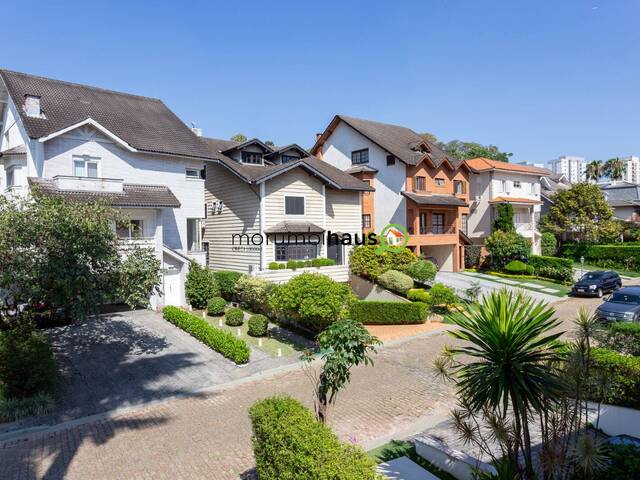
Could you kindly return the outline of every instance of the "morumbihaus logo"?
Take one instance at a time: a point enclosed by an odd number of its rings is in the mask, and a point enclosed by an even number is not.
[[[406,228],[399,224],[389,224],[378,234],[372,233],[357,233],[353,234],[328,231],[324,232],[313,231],[308,227],[306,231],[300,232],[256,233],[252,234],[244,233],[235,233],[231,235],[231,243],[234,251],[250,251],[259,250],[263,245],[311,245],[315,246],[322,245],[334,246],[338,245],[347,246],[378,245],[375,251],[376,254],[381,254],[386,251],[397,252],[403,249],[409,241],[409,235]]]

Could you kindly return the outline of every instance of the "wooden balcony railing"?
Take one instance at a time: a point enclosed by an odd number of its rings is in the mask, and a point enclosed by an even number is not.
[[[434,225],[429,228],[421,226],[420,229],[420,235],[447,235],[456,233],[456,229],[455,225],[444,226],[440,226]]]

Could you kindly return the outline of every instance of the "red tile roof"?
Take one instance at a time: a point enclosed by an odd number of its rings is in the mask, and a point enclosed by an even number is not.
[[[515,164],[514,164],[481,157],[467,160],[466,163],[470,169],[476,172],[480,172],[494,170],[500,170],[505,171],[527,173],[531,174],[548,175],[548,171],[540,168],[523,165]]]

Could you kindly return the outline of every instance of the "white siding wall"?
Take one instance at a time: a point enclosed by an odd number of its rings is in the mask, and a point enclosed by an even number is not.
[[[360,197],[360,193],[353,191],[343,191],[326,188],[325,192],[326,200],[326,230],[333,232],[349,233],[354,241],[356,233],[361,239],[362,233],[362,221]],[[346,246],[343,253],[344,263],[348,261],[350,251],[353,246]]]
[[[27,177],[37,175],[36,160],[36,153],[42,149],[42,145],[36,140],[30,140],[26,133],[13,102],[9,98],[5,114],[2,131],[0,133],[0,151],[19,146],[24,144],[27,149],[27,158],[20,162],[21,166],[14,169],[15,172],[14,183],[17,186],[27,187]],[[6,185],[6,179],[5,168],[10,165],[0,164],[0,192],[4,192]],[[8,137],[5,135],[8,131]]]
[[[406,175],[406,166],[398,160],[391,166],[386,165],[387,152],[354,130],[343,122],[341,122],[323,145],[322,150],[322,159],[344,171],[352,166],[351,157],[351,152],[365,148],[369,148],[369,166],[377,169],[375,184],[375,225],[378,231],[391,222],[406,225],[406,202],[400,191],[405,189]]]
[[[164,243],[174,249],[186,252],[186,218],[204,218],[204,181],[197,179],[187,179],[185,175],[186,168],[202,169],[203,161],[185,159],[177,157],[137,153],[126,151],[92,129],[79,129],[46,142],[44,154],[45,159],[43,177],[49,178],[59,175],[73,175],[73,155],[88,155],[100,158],[99,177],[123,179],[126,183],[155,184],[168,186],[181,203],[181,207],[174,209],[164,209],[162,221],[163,227]]]
[[[286,173],[278,176],[268,181],[266,185],[265,214],[265,224],[263,228],[267,229],[284,220],[311,222],[320,227],[324,226],[325,216],[325,202],[323,194],[323,183],[310,175],[300,168],[296,168]],[[285,215],[285,196],[303,196],[305,200],[305,215]],[[266,246],[266,264],[275,260],[275,252],[273,242]],[[324,244],[320,249],[319,256],[327,256]]]
[[[491,199],[491,178],[492,176],[490,172],[476,174],[470,174],[470,200],[471,204],[470,213],[468,219],[468,225],[469,237],[473,239],[481,238],[491,233],[491,216],[489,200]]]
[[[205,224],[204,241],[209,242],[209,267],[216,270],[233,270],[247,273],[250,265],[260,265],[260,247],[251,245],[240,245],[236,239],[236,250],[232,242],[234,234],[246,234],[250,236],[260,232],[258,188],[246,184],[224,167],[213,163],[208,163],[205,198],[208,205],[217,200],[221,200],[225,204],[221,214],[209,214]]]

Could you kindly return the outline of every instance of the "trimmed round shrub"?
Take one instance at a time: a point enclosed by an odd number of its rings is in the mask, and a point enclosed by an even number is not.
[[[283,270],[287,268],[286,264],[284,263],[279,263],[278,266],[278,270]]]
[[[199,309],[205,308],[209,299],[220,294],[220,292],[213,272],[205,267],[201,267],[196,261],[191,261],[185,284],[185,292],[187,299],[192,307]]]
[[[217,271],[213,273],[217,283],[220,290],[220,295],[227,300],[232,300],[233,296],[235,292],[235,286],[238,281],[245,275],[235,271]]]
[[[527,269],[527,265],[521,261],[517,260],[514,260],[510,262],[505,266],[505,270],[510,273],[517,274],[524,273]]]
[[[268,269],[271,270],[278,270],[279,268],[279,263],[277,262],[270,262],[268,265]]]
[[[457,304],[460,300],[453,290],[445,285],[437,282],[429,291],[428,305],[430,306],[432,310],[441,311],[446,311],[453,305]]]
[[[400,293],[404,293],[413,287],[414,283],[411,277],[397,270],[389,270],[378,277],[377,282],[382,286],[390,290]]]
[[[207,307],[207,314],[213,316],[220,315],[224,313],[227,302],[223,298],[219,297],[214,297],[208,300]]]
[[[268,327],[268,319],[265,315],[257,314],[251,316],[248,322],[248,334],[255,337],[261,337],[267,335]]]
[[[244,319],[244,313],[242,309],[236,307],[228,309],[225,313],[225,321],[226,325],[231,326],[242,326]]]
[[[428,303],[429,295],[430,294],[421,288],[412,289],[408,290],[407,295],[408,299],[415,302],[419,302]]]
[[[526,268],[526,274],[529,275],[534,275],[535,272],[535,268],[531,265],[527,265]]]
[[[405,273],[414,279],[423,282],[428,282],[434,280],[437,272],[437,268],[433,262],[426,260],[418,260],[406,266]]]

